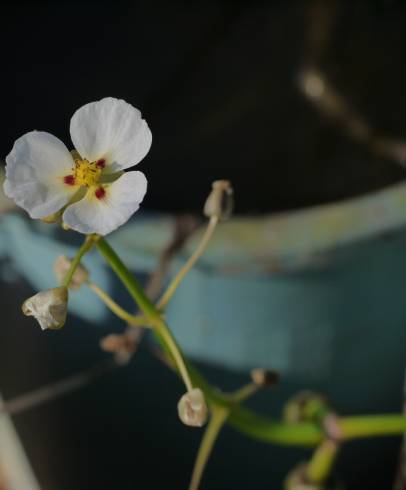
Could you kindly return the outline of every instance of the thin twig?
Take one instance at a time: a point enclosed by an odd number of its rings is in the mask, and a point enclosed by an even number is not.
[[[168,244],[162,251],[158,259],[157,266],[148,279],[145,288],[146,295],[153,301],[157,299],[163,288],[164,282],[172,262],[177,253],[182,249],[187,241],[198,227],[199,221],[191,215],[181,215],[175,218],[174,228],[172,237]],[[129,324],[124,333],[137,345],[141,342],[145,333],[144,329],[135,327]]]
[[[110,360],[96,364],[88,369],[62,379],[25,393],[12,399],[3,402],[0,406],[0,415],[7,413],[10,415],[14,415],[38,406],[83,387],[87,385],[106,374],[114,370],[119,366],[114,362]]]
[[[337,12],[337,2],[333,1],[315,0],[310,5],[307,49],[304,55],[304,66],[301,70],[298,79],[299,90],[322,114],[336,122],[350,138],[365,146],[374,154],[394,161],[402,166],[406,166],[406,141],[398,139],[378,131],[370,125],[363,115],[353,108],[347,99],[331,82],[321,68],[323,58],[327,55],[328,46],[331,36],[332,28]]]

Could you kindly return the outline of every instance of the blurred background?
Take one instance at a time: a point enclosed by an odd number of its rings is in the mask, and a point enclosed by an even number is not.
[[[70,146],[69,119],[80,105],[108,96],[123,98],[141,110],[153,132],[152,150],[139,166],[149,179],[149,190],[143,205],[146,228],[131,228],[120,242],[129,257],[139,254],[144,246],[155,258],[171,236],[165,217],[150,244],[143,234],[160,213],[199,216],[212,181],[223,177],[234,182],[237,215],[246,219],[267,217],[269,213],[312,207],[350,198],[358,198],[402,184],[406,174],[406,105],[405,88],[406,4],[401,1],[216,1],[114,1],[91,2],[6,2],[1,6],[2,104],[0,156],[3,161],[17,138],[32,128],[51,132]],[[155,357],[150,343],[144,341],[130,365],[105,374],[81,389],[54,401],[16,414],[13,421],[40,486],[43,490],[87,489],[186,488],[201,433],[182,426],[176,418],[176,403],[183,390],[178,380]],[[63,331],[44,335],[31,320],[21,317],[19,303],[48,281],[47,262],[80,239],[48,231],[16,214],[3,214],[0,226],[1,278],[0,391],[5,400],[110,359],[99,347],[100,337],[123,328],[112,316],[74,312],[72,322]],[[247,439],[227,428],[217,444],[201,489],[281,488],[282,478],[309,452],[264,445]],[[349,443],[339,460],[336,473],[349,489],[389,489],[396,470],[399,438]],[[399,272],[396,292],[385,297],[386,311],[397,318],[396,329],[406,325],[401,298],[402,278],[406,271],[405,236],[395,234],[406,225],[405,207],[390,231],[394,237],[374,281],[381,282]],[[362,396],[354,407],[350,396],[340,398],[341,407],[352,409],[401,411],[404,349],[400,344],[395,372],[382,380],[392,390],[384,398],[377,390],[370,406]],[[196,356],[211,380],[229,390],[248,380],[246,365],[240,370],[211,362],[204,352]],[[302,378],[284,386],[283,380],[274,393],[261,394],[253,406],[276,415],[294,388],[305,388]],[[130,307],[129,299],[108,273],[103,278],[122,305]],[[359,250],[347,267],[353,271],[364,252]],[[382,296],[378,289],[365,299],[365,307]],[[310,376],[310,386],[325,388],[327,382]],[[141,278],[146,281],[150,267],[141,268]],[[317,275],[323,289],[329,277]],[[375,264],[377,250],[367,256]],[[304,278],[294,274],[295,286]],[[352,348],[351,337],[342,349]],[[360,286],[351,282],[356,295]],[[40,241],[45,233],[50,242]]]

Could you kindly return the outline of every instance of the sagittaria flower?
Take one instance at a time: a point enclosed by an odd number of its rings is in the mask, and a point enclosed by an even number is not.
[[[63,221],[71,228],[81,233],[106,235],[127,221],[138,208],[146,192],[147,181],[143,173],[138,171],[122,172],[141,161],[149,151],[152,140],[151,131],[138,110],[124,101],[113,98],[105,98],[99,101],[87,104],[76,111],[71,120],[70,133],[75,150],[70,152],[60,140],[47,132],[35,131],[25,134],[16,141],[12,150],[6,159],[6,177],[4,188],[6,195],[11,198],[34,219],[41,219],[61,211]]]

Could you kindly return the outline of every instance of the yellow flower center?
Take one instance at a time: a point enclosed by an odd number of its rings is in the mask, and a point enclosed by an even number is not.
[[[77,185],[89,187],[94,185],[98,183],[100,176],[105,165],[105,163],[103,159],[97,161],[91,162],[85,159],[76,159],[73,170],[74,183]]]

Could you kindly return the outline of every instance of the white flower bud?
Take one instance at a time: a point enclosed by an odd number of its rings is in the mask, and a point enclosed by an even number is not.
[[[23,303],[22,308],[23,313],[27,316],[34,316],[41,326],[42,330],[51,329],[60,329],[65,323],[67,314],[68,292],[67,287],[59,287],[40,292],[29,298]]]
[[[186,425],[196,427],[200,427],[204,425],[207,419],[207,414],[208,412],[203,393],[199,388],[194,388],[182,396],[178,404],[178,412],[180,420]]]
[[[226,180],[219,180],[212,183],[212,190],[206,201],[204,208],[204,215],[210,218],[215,217],[222,221],[229,219],[232,213],[234,205],[233,194],[233,189],[230,182]]]
[[[71,266],[71,259],[69,259],[65,256],[59,256],[56,260],[54,264],[54,273],[59,283],[62,283]],[[89,273],[86,267],[81,264],[79,264],[74,273],[72,279],[70,283],[69,288],[73,290],[77,290],[87,281],[89,277]]]

